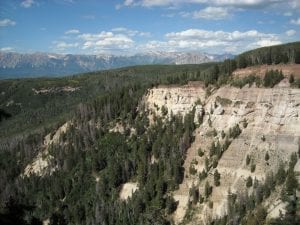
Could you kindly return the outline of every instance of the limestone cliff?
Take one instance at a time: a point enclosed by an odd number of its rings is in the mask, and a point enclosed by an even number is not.
[[[190,199],[189,190],[195,186],[203,196],[204,186],[207,180],[214,188],[208,202],[198,203],[193,207],[194,211],[190,224],[204,223],[210,219],[218,217],[227,213],[227,198],[229,190],[234,193],[245,191],[252,192],[253,188],[246,188],[246,179],[251,176],[253,180],[263,181],[268,173],[277,171],[279,164],[287,162],[293,152],[297,152],[300,141],[300,89],[294,89],[284,85],[278,85],[274,88],[267,88],[245,87],[241,89],[227,86],[207,92],[202,85],[193,83],[183,86],[162,86],[149,90],[145,98],[146,106],[150,113],[158,115],[185,114],[195,108],[195,123],[199,122],[200,117],[203,121],[195,131],[195,139],[188,151],[184,165],[185,171],[184,181],[173,194],[175,200],[179,201],[178,207],[173,216],[175,223],[179,223],[183,221],[187,211]],[[230,139],[229,147],[223,150],[222,155],[217,162],[217,166],[207,168],[204,160],[215,160],[210,154],[211,143],[223,145],[228,134],[237,124],[242,132],[235,138]],[[276,192],[269,201],[263,202],[268,209],[269,217],[275,217],[279,215],[279,210],[283,211],[284,207]],[[213,186],[213,175],[216,169],[220,174],[220,187]],[[204,180],[199,181],[199,174],[205,170],[208,174]],[[196,169],[196,173],[190,174],[190,167]],[[198,153],[199,148],[203,151],[204,155],[200,157]],[[213,207],[209,207],[209,201],[213,203]]]

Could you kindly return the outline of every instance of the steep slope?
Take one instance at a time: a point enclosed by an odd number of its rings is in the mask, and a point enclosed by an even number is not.
[[[211,218],[217,218],[227,213],[227,200],[228,192],[237,193],[246,191],[250,193],[252,189],[246,189],[246,179],[251,176],[253,180],[264,181],[268,173],[277,171],[280,163],[287,164],[291,154],[298,151],[300,140],[300,90],[287,87],[265,88],[245,87],[241,89],[226,86],[212,92],[210,96],[205,96],[205,91],[201,85],[191,85],[180,87],[159,87],[149,91],[147,97],[148,107],[151,111],[161,115],[161,108],[166,107],[168,112],[186,114],[195,106],[199,98],[203,104],[204,115],[203,122],[195,132],[195,140],[187,152],[187,156],[184,164],[185,170],[184,181],[174,193],[174,197],[179,203],[174,215],[175,222],[180,223],[190,207],[190,193],[192,186],[196,187],[203,197],[206,180],[212,185],[214,181],[214,173],[217,169],[221,177],[220,181],[221,185],[217,187],[213,184],[213,191],[207,202],[196,204],[192,218],[193,224],[197,221],[206,223]],[[230,138],[231,142],[227,150],[222,149],[222,156],[218,161],[217,166],[206,170],[205,157],[211,162],[217,158],[210,154],[212,143],[224,145],[225,137],[222,138],[222,132],[226,133],[228,138],[229,130],[233,128],[238,124],[241,130],[241,134],[235,138]],[[199,180],[199,175],[204,169],[209,174],[205,180]],[[198,154],[198,149],[202,149],[205,154],[201,158]],[[197,170],[195,174],[191,174],[190,166]],[[209,201],[213,202],[213,208],[209,208]],[[196,116],[203,111],[196,110]],[[250,162],[246,162],[247,157],[251,158]],[[250,168],[255,164],[255,170]],[[266,154],[270,156],[266,160]],[[273,207],[269,206],[270,212]]]
[[[259,77],[263,77],[267,71],[273,70],[277,70],[282,71],[282,72],[285,76],[289,76],[292,75],[296,78],[300,78],[300,64],[279,64],[275,65],[261,65],[253,66],[242,69],[238,69],[234,71],[232,75],[235,77],[237,77],[241,78],[246,76],[250,74],[254,74]]]

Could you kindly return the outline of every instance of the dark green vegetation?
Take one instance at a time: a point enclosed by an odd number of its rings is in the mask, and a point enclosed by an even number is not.
[[[197,65],[167,66],[140,66],[114,70],[85,74],[71,77],[55,78],[21,79],[0,81],[0,115],[1,120],[11,116],[9,120],[1,121],[0,138],[10,136],[17,133],[31,131],[37,128],[43,129],[55,124],[59,121],[63,122],[72,117],[73,111],[79,103],[85,103],[92,102],[96,99],[103,99],[108,98],[111,102],[115,96],[113,92],[124,92],[133,88],[138,89],[138,95],[134,96],[128,96],[127,92],[123,97],[126,102],[126,97],[133,97],[139,100],[147,88],[159,84],[185,84],[190,80],[196,80],[203,79],[203,74],[199,71],[204,71],[211,67],[214,63]],[[63,91],[63,87],[69,87],[80,88],[73,92]],[[47,93],[36,94],[33,89],[38,90],[44,89],[51,90]],[[116,99],[121,102],[124,99]]]
[[[245,68],[249,66],[258,65],[268,64],[269,65],[273,64],[286,63],[296,63],[296,64],[300,63],[300,47],[299,42],[295,42],[293,43],[289,43],[289,44],[273,46],[269,47],[265,47],[249,51],[242,54],[236,57],[237,67],[240,68]]]
[[[264,79],[264,83],[263,81],[265,87],[273,87],[283,79],[284,77],[281,71],[275,70],[276,71],[271,70],[271,71],[266,72]]]
[[[288,168],[286,172],[281,164],[275,174],[271,173],[266,175],[265,183],[258,182],[255,178],[254,180],[249,176],[246,181],[246,186],[249,188],[253,188],[253,194],[241,193],[236,194],[229,192],[227,197],[228,201],[228,215],[219,219],[215,220],[210,224],[215,225],[231,224],[252,225],[263,225],[267,224],[274,225],[296,225],[300,223],[300,218],[297,212],[297,204],[296,191],[298,186],[294,172],[294,167],[297,161],[297,154],[292,154]],[[266,220],[267,214],[267,209],[263,206],[262,202],[270,197],[271,193],[280,185],[284,185],[281,193],[281,197],[288,205],[286,209],[287,210],[285,216],[283,215],[276,219]]]
[[[161,84],[185,84],[189,81],[202,81],[207,85],[211,84],[218,86],[232,81],[231,74],[240,62],[236,60],[225,60],[222,64],[212,63],[197,65],[171,66],[140,66],[54,79],[47,78],[0,81],[0,224],[39,224],[42,220],[50,218],[50,224],[170,224],[170,215],[178,205],[170,195],[170,191],[175,190],[182,181],[184,172],[182,167],[187,149],[193,141],[193,132],[195,128],[193,111],[183,119],[179,116],[173,116],[169,122],[157,117],[154,125],[150,125],[141,100],[148,88]],[[51,175],[22,177],[23,170],[43,148],[44,137],[51,133],[67,121],[73,121],[69,130],[60,137],[59,144],[53,144],[49,147],[50,167],[56,169]],[[234,218],[239,222],[255,215],[264,221],[265,209],[255,208],[271,191],[262,194],[258,191],[260,200],[251,206],[243,205],[239,197],[232,201],[231,213],[224,221]],[[139,182],[139,189],[128,202],[120,201],[119,194],[122,184],[129,181]],[[286,184],[286,197],[295,191],[295,180],[291,170],[286,171],[282,168],[278,173],[280,184]],[[228,139],[223,146],[213,143],[210,152],[215,161],[207,161],[207,171],[217,165],[217,161],[230,144]],[[125,129],[123,134],[108,131],[116,122],[122,123]],[[234,138],[241,134],[241,128],[237,125],[230,130],[229,138]],[[204,196],[208,199],[212,190],[212,184],[206,183]],[[271,88],[278,79],[268,75],[269,80],[264,83]],[[222,185],[218,171],[214,175],[214,185]],[[200,199],[199,192],[195,191],[191,193],[195,202]],[[300,43],[292,43],[297,56]],[[220,97],[220,101],[226,104],[232,104]],[[274,188],[269,184],[263,188]],[[200,148],[199,155],[204,155]],[[278,225],[287,218],[282,218]],[[262,52],[269,51],[266,47]],[[256,79],[248,78],[252,82]],[[153,158],[160,160],[153,162]],[[284,174],[288,174],[285,181]],[[259,185],[256,190],[261,190]],[[245,213],[249,210],[252,214]],[[252,186],[256,186],[254,180]]]

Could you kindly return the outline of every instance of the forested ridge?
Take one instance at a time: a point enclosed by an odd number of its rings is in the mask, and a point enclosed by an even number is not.
[[[287,63],[300,63],[300,47],[299,42],[293,42],[295,43],[290,43],[283,45],[272,46],[270,47],[265,47],[253,50],[243,53],[236,57],[237,64],[238,68],[244,68],[248,66],[257,65],[268,64],[268,65],[272,64]]]
[[[193,133],[196,127],[194,123],[194,109],[185,117],[173,115],[170,120],[155,116],[152,126],[144,109],[142,98],[149,88],[162,84],[186,84],[190,81],[202,81],[208,88],[229,84],[240,87],[248,83],[256,83],[271,88],[284,78],[281,71],[269,71],[262,80],[254,75],[240,80],[232,78],[232,72],[238,68],[261,64],[300,63],[300,42],[285,45],[262,48],[241,54],[234,59],[228,59],[221,63],[210,63],[198,65],[165,66],[163,65],[131,67],[60,78],[21,79],[0,81],[0,224],[39,224],[48,218],[51,224],[172,224],[171,215],[177,206],[170,192],[177,189],[183,178],[183,165],[186,151],[193,141]],[[58,143],[49,145],[50,167],[56,169],[49,175],[41,176],[35,175],[27,176],[23,175],[25,169],[44,147],[44,139],[47,134],[53,135],[57,129],[67,121],[71,124],[67,132],[61,135]],[[244,208],[235,205],[231,216],[239,215],[239,221],[250,221],[251,216],[266,212],[254,205],[248,209],[250,213],[246,213]],[[123,201],[118,198],[122,184],[129,181],[139,183],[139,190],[127,201]],[[288,216],[272,224],[297,224],[295,206],[291,205]],[[112,132],[111,128],[117,123],[123,124],[124,132]],[[211,224],[234,224],[226,217]],[[294,79],[291,84],[300,87],[300,80]],[[290,171],[280,172],[290,174],[295,162],[291,161]],[[292,193],[296,188],[291,184]]]

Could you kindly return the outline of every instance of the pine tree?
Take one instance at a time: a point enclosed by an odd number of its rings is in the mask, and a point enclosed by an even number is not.
[[[214,182],[215,186],[219,186],[220,184],[220,174],[217,169],[216,171],[215,169],[214,176]]]

